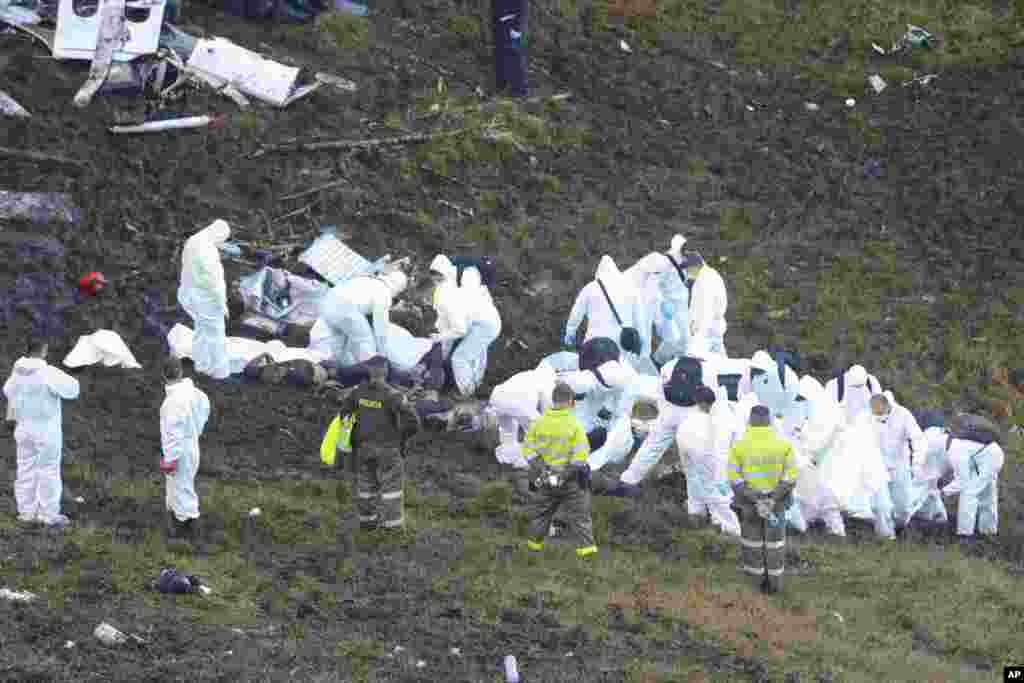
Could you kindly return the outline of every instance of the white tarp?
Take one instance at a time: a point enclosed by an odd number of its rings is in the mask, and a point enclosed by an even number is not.
[[[313,349],[293,347],[288,347],[278,339],[267,342],[237,337],[227,337],[227,343],[231,374],[240,374],[251,360],[265,353],[270,355],[276,364],[298,359],[319,363],[328,359],[329,355]],[[183,324],[176,324],[168,334],[167,338],[172,354],[182,358],[191,358],[193,330]]]
[[[318,318],[321,299],[330,291],[330,287],[323,283],[297,276],[286,270],[265,267],[260,270],[240,278],[237,284],[237,289],[246,309],[265,318],[311,328]]]
[[[374,263],[364,258],[342,242],[335,233],[333,226],[324,229],[323,233],[299,256],[299,261],[307,265],[334,285],[341,283],[359,274],[372,272],[384,259]]]
[[[75,368],[90,365],[101,364],[108,367],[122,367],[135,369],[142,368],[123,340],[116,332],[104,329],[79,338],[75,346],[62,362],[66,367]]]

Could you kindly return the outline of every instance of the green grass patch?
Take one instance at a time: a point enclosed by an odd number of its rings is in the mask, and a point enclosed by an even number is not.
[[[728,206],[720,209],[720,236],[724,239],[731,241],[748,241],[754,238],[752,210],[748,207]]]
[[[333,12],[320,15],[316,21],[316,27],[331,38],[337,47],[344,49],[354,49],[366,47],[368,43],[369,27],[369,21],[364,17],[359,17],[343,12]]]
[[[447,24],[449,34],[453,35],[462,39],[470,40],[478,37],[481,33],[481,23],[479,17],[468,15],[456,15],[448,17]]]

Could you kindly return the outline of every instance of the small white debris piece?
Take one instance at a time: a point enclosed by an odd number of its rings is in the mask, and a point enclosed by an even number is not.
[[[0,590],[0,598],[16,602],[29,602],[36,599],[37,595],[27,591],[14,591],[4,588]]]
[[[396,645],[393,651],[396,653],[400,653],[406,650],[404,647],[400,645]]]
[[[212,592],[211,588],[205,585],[200,585],[198,589],[203,595],[208,595]]]
[[[845,100],[845,102],[846,106],[850,108],[854,107],[856,104],[856,102],[854,98],[849,98]]]
[[[568,651],[565,656],[566,658],[570,658],[574,657],[574,652],[572,651]]]
[[[879,74],[875,74],[870,76],[868,80],[870,84],[876,93],[876,94],[880,94],[887,86],[887,85],[883,78]]]
[[[315,73],[315,80],[335,87],[342,90],[350,92],[355,92],[357,89],[357,85],[353,81],[333,75],[321,72]]]
[[[259,507],[253,507],[249,512],[249,516],[251,517],[255,517],[261,515],[261,511]]]
[[[421,669],[426,667],[426,662],[423,660],[418,660],[416,663],[416,667]]]
[[[805,102],[804,107],[807,111],[812,112],[818,111],[820,109],[819,105],[813,102]]]
[[[725,69],[726,67],[724,63],[717,61],[711,61],[710,64],[720,69]]]
[[[631,48],[625,40],[620,39],[619,46],[622,51],[628,53],[632,52]]]
[[[877,44],[876,43],[872,43],[872,48],[878,53],[882,55],[886,55],[886,50]]]
[[[67,640],[64,646],[65,649],[71,649],[75,647],[76,643],[73,641]]]
[[[74,502],[80,504],[86,503],[84,497],[80,496],[77,496],[79,497],[74,498]]]
[[[746,105],[746,109],[751,112],[755,111],[755,109],[754,107],[750,105]]]
[[[461,656],[461,652],[460,648],[456,647],[452,647],[449,651],[451,655],[456,656]]]
[[[839,623],[844,623],[845,620],[839,612],[833,612],[833,615],[841,622]]]

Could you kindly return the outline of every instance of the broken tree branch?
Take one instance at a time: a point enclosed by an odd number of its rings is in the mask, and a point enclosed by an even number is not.
[[[437,202],[442,205],[452,209],[463,215],[465,215],[471,218],[475,216],[475,212],[471,209],[468,209],[451,202],[447,201],[443,199],[438,199]]]
[[[434,133],[421,133],[395,137],[364,140],[342,140],[306,143],[266,145],[249,156],[249,158],[257,158],[271,152],[281,152],[312,151],[330,149],[344,150],[361,149],[370,149],[382,146],[416,144],[427,142],[446,137],[450,137],[468,132],[468,129],[456,129],[458,130],[445,131]]]
[[[285,196],[280,198],[280,201],[284,201],[301,198],[312,195],[324,190],[332,189],[350,182],[348,179],[342,179],[325,184],[305,191]]]
[[[88,162],[72,159],[65,157],[40,153],[31,151],[0,147],[0,157],[19,159],[27,161],[44,162],[48,162],[75,166],[84,168],[89,166]]]

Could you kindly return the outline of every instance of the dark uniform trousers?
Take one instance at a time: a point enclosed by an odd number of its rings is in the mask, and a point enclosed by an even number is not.
[[[564,510],[572,532],[578,536],[578,549],[588,549],[595,546],[591,512],[591,495],[589,491],[581,488],[574,476],[557,488],[543,488],[533,493],[525,506],[525,511],[529,519],[528,540],[531,549],[539,550],[542,546],[555,515],[560,509]]]
[[[495,48],[496,90],[500,92],[507,89],[514,97],[525,97],[527,93],[527,49],[525,44],[527,37],[528,0],[492,0],[492,18]]]
[[[786,530],[785,511],[782,506],[777,505],[774,511],[779,521],[777,526],[773,526],[759,515],[753,504],[743,504],[740,508],[741,536],[740,571],[756,578],[759,587],[773,593],[781,589],[784,570],[784,561]]]
[[[358,469],[356,475],[357,482],[356,503],[360,525],[365,528],[373,528],[379,526],[386,528],[402,527],[404,523],[403,488],[404,474],[404,462],[398,444],[370,443],[359,445],[357,455]]]

